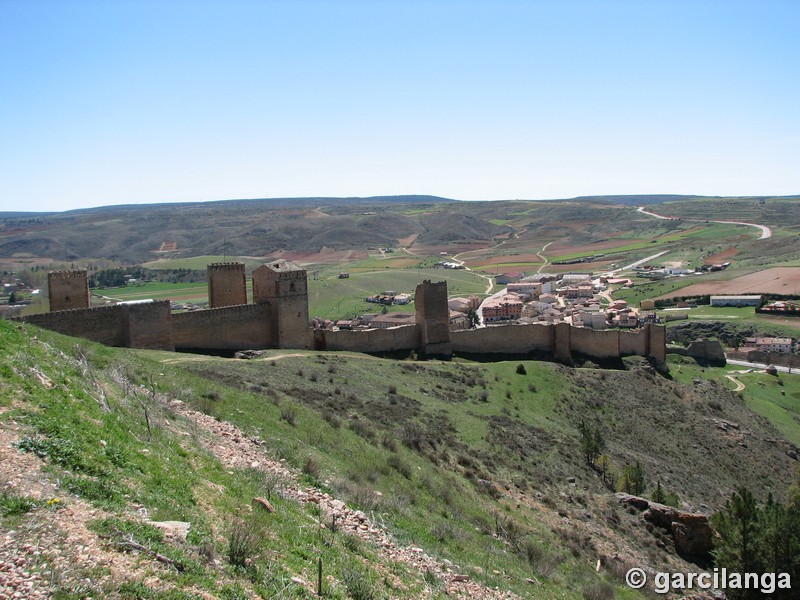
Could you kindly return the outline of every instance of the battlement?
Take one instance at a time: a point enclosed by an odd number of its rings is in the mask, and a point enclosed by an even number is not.
[[[207,271],[244,271],[245,266],[244,263],[232,262],[222,262],[220,263],[212,263],[207,265]]]
[[[87,270],[71,269],[73,270],[63,270],[51,271],[48,273],[48,277],[57,278],[71,278],[75,277],[82,278],[87,278]]]

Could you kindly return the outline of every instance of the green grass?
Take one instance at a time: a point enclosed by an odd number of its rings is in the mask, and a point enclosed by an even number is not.
[[[472,294],[484,294],[488,282],[474,273],[464,270],[428,269],[403,268],[355,272],[351,270],[349,279],[338,279],[331,269],[321,271],[318,280],[309,279],[308,283],[310,316],[318,316],[330,319],[352,317],[353,315],[380,311],[382,306],[365,302],[364,298],[389,290],[411,294],[412,301],[417,284],[425,280],[440,281],[444,280],[448,282],[448,295],[453,296],[468,296]],[[415,312],[412,304],[392,306],[389,310],[404,312]]]
[[[662,559],[654,537],[614,505],[608,490],[580,456],[577,427],[582,420],[602,429],[608,441],[607,451],[617,467],[641,459],[651,480],[658,478],[693,504],[721,502],[718,490],[773,477],[766,456],[747,454],[757,468],[742,468],[741,457],[714,445],[719,440],[710,420],[719,413],[753,431],[753,443],[767,436],[764,426],[729,389],[724,369],[705,369],[682,357],[670,359],[673,380],[641,370],[572,369],[552,363],[523,359],[491,362],[392,360],[353,353],[270,350],[260,359],[248,360],[104,347],[68,338],[37,329],[21,330],[0,321],[0,376],[8,408],[0,419],[12,418],[26,428],[19,449],[47,459],[47,474],[61,485],[67,505],[79,497],[111,513],[91,526],[118,550],[130,536],[186,567],[160,573],[161,583],[178,591],[190,588],[227,597],[276,597],[285,585],[294,596],[309,597],[290,577],[313,581],[319,556],[333,580],[326,597],[341,598],[364,592],[379,597],[421,597],[430,586],[433,598],[445,598],[442,586],[378,555],[378,549],[339,530],[318,528],[315,504],[299,504],[277,495],[275,481],[256,469],[223,467],[205,447],[202,430],[175,413],[173,401],[181,401],[219,420],[235,423],[247,437],[258,436],[266,453],[303,472],[302,483],[317,485],[376,518],[400,544],[423,547],[426,553],[459,565],[473,579],[527,596],[579,600],[582,588],[603,579],[593,568],[606,547],[625,547],[658,565]],[[134,517],[133,505],[146,508],[152,519],[190,521],[192,526],[187,545],[175,545]],[[754,406],[790,411],[796,388],[787,381],[783,391],[753,384]],[[124,584],[129,598],[166,597],[144,578]],[[235,566],[229,542],[239,532],[253,566]],[[248,512],[254,497],[272,495],[274,514]],[[639,598],[638,593],[616,584],[617,598]],[[796,435],[786,412],[783,425],[787,437]],[[29,366],[34,364],[52,385],[43,384]],[[209,554],[221,560],[219,571],[208,564]],[[110,590],[97,589],[83,594],[101,597]],[[34,519],[38,508],[14,518]],[[542,583],[534,588],[525,580],[533,576]]]
[[[752,228],[734,225],[709,223],[699,231],[690,231],[686,230],[659,236],[633,243],[621,243],[620,245],[595,251],[587,252],[572,253],[556,256],[548,256],[551,261],[557,261],[570,260],[598,254],[610,255],[647,249],[655,253],[665,249],[664,246],[678,242],[705,241],[711,239],[715,240],[747,234],[751,232]],[[696,223],[686,227],[694,228]],[[624,241],[623,237],[618,238]]]
[[[338,583],[354,561],[367,560],[363,568],[375,594],[394,595],[378,574],[375,549],[361,546],[356,553],[350,550],[344,533],[321,532],[309,525],[315,518],[314,505],[301,505],[273,495],[274,515],[245,512],[253,497],[266,494],[264,474],[254,470],[225,468],[200,445],[194,427],[148,396],[148,389],[162,390],[172,381],[163,368],[142,355],[86,344],[81,352],[89,357],[89,364],[72,359],[72,340],[42,331],[39,340],[32,340],[5,322],[0,322],[0,351],[4,390],[15,389],[16,404],[1,419],[13,419],[28,429],[18,448],[47,460],[46,472],[63,486],[62,504],[69,506],[77,496],[115,515],[91,525],[111,546],[125,552],[125,542],[132,540],[179,563],[182,568],[161,570],[158,585],[217,591],[219,571],[208,566],[208,556],[226,556],[229,525],[242,516],[261,533],[252,554],[253,565],[244,570],[223,563],[222,572],[229,583],[268,599],[287,592],[304,597],[301,586],[290,582],[293,575],[314,581],[317,557],[323,557],[326,571]],[[153,520],[180,520],[192,523],[187,545],[167,544],[158,530],[130,518],[132,505],[145,507]],[[32,499],[3,494],[0,500],[3,516],[13,515],[16,519],[35,518]],[[126,583],[132,597],[168,597],[144,583],[148,570],[143,566],[144,579]],[[393,570],[410,598],[418,595],[421,584],[401,566]],[[85,378],[87,366],[97,380],[105,380],[105,410],[98,390]],[[47,388],[23,366],[32,364],[57,387]],[[344,598],[342,583],[328,584],[327,598]],[[131,381],[129,386],[121,390],[107,378],[112,372]],[[56,597],[70,597],[77,587],[63,586],[56,590]],[[105,596],[111,589],[90,588],[84,595]],[[185,400],[190,391],[169,388]],[[150,427],[145,423],[144,410],[148,411]]]
[[[105,288],[92,290],[93,294],[100,295],[122,301],[149,299],[162,300],[166,299],[181,300],[191,299],[201,301],[207,299],[208,284],[204,282],[186,283],[147,282],[142,284],[132,285],[122,288]]]
[[[800,446],[800,375],[794,374],[779,373],[778,377],[757,373],[735,375],[746,387],[742,393],[747,403],[755,412],[769,420],[785,438],[797,446]]]

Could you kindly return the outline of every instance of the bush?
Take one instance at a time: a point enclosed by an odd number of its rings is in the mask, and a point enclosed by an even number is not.
[[[584,600],[609,600],[613,599],[615,595],[615,588],[608,583],[602,582],[597,583],[586,586],[582,589],[582,593]]]
[[[524,365],[525,364],[519,363],[516,368],[516,372],[517,374],[526,375],[527,373],[526,369]]]
[[[294,406],[287,406],[282,410],[281,415],[281,419],[285,421],[292,426],[296,426],[296,422],[297,412]]]
[[[318,479],[321,472],[321,466],[319,462],[316,458],[312,456],[308,456],[306,460],[303,465],[302,470],[303,473],[312,477],[315,479]]]
[[[230,563],[235,566],[246,567],[259,550],[260,544],[263,537],[263,532],[261,527],[256,520],[252,519],[248,520],[238,519],[233,519],[229,525],[228,532],[228,549],[227,556]]]
[[[342,579],[347,591],[348,596],[354,600],[372,600],[375,596],[372,585],[367,576],[363,571],[353,568],[349,568],[342,573]]]
[[[408,464],[403,461],[396,455],[390,455],[386,461],[389,466],[396,470],[405,478],[409,480],[412,478],[412,473],[411,469]]]

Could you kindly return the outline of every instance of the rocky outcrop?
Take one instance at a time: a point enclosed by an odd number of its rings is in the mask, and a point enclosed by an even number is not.
[[[652,502],[644,498],[621,493],[616,496],[621,503],[632,507],[641,512],[644,520],[667,533],[671,534],[676,552],[680,556],[685,559],[698,564],[708,564],[711,558],[711,552],[713,548],[713,531],[706,515],[683,512],[673,507]]]

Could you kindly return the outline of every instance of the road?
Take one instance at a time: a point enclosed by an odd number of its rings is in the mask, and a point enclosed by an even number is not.
[[[760,239],[766,239],[772,237],[772,230],[768,227],[763,225],[751,223],[726,220],[714,220],[692,219],[687,219],[679,217],[672,217],[661,215],[648,211],[644,210],[644,207],[638,207],[638,212],[660,219],[673,220],[679,220],[695,222],[706,222],[726,224],[734,224],[754,227],[760,230]]]
[[[755,363],[744,361],[732,359],[727,359],[727,363],[732,365],[748,367],[758,369],[765,369],[768,365],[761,363]],[[795,374],[800,373],[800,372],[796,366],[793,371],[788,367],[774,365],[776,369],[780,372]]]

